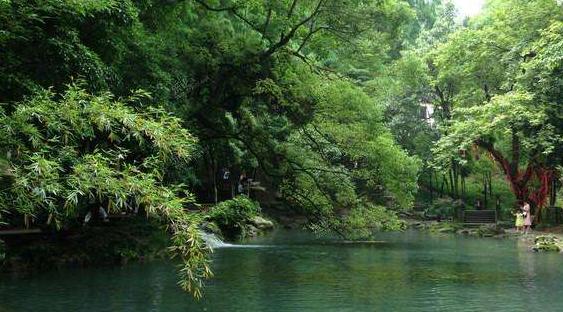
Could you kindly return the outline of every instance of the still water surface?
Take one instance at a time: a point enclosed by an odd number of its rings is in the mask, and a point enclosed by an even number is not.
[[[196,302],[176,286],[177,279],[174,265],[165,261],[111,268],[69,269],[38,274],[30,277],[0,277],[0,312],[41,311],[160,311],[164,312],[187,311],[451,311],[563,311],[563,256],[559,254],[535,254],[527,251],[518,240],[476,239],[457,236],[434,236],[417,232],[379,234],[380,243],[346,243],[328,240],[320,240],[303,233],[279,231],[270,236],[244,242],[252,247],[217,249],[213,255],[216,277],[209,283],[204,300]]]

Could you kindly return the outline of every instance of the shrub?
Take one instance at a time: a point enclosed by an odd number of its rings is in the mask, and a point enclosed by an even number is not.
[[[56,94],[50,90],[43,90],[16,105],[14,110],[4,110],[0,106],[0,155],[8,155],[0,164],[0,183],[8,183],[8,188],[0,184],[0,208],[10,203],[8,213],[33,216],[37,224],[44,223],[58,229],[70,225],[98,204],[107,207],[110,213],[119,213],[127,210],[130,205],[142,206],[149,216],[166,222],[173,235],[173,251],[183,260],[184,266],[180,273],[183,278],[181,285],[197,297],[201,296],[201,288],[204,279],[211,276],[208,263],[208,251],[204,246],[198,231],[199,216],[187,213],[183,208],[195,200],[183,185],[174,185],[164,178],[168,167],[186,167],[194,155],[197,147],[197,139],[182,126],[182,121],[161,108],[148,108],[139,112],[134,107],[149,96],[140,90],[128,98],[116,99],[111,93],[90,94],[78,85],[70,85],[64,94]]]
[[[450,198],[440,198],[433,201],[431,205],[425,210],[425,216],[432,216],[444,218],[450,217],[454,217],[461,203]]]
[[[241,195],[229,200],[219,203],[212,208],[208,214],[208,218],[216,223],[224,233],[230,236],[239,235],[242,233],[245,224],[255,217],[260,212],[260,208],[257,203],[245,196]]]

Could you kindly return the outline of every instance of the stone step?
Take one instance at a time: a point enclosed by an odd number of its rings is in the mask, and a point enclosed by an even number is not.
[[[496,223],[496,214],[495,210],[466,210],[468,211],[464,211],[464,218],[463,216],[464,223],[469,224],[485,224]]]

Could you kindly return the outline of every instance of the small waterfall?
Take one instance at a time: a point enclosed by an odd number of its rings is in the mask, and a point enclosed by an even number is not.
[[[234,245],[227,243],[224,242],[220,239],[214,234],[201,231],[201,236],[207,245],[209,247],[213,249],[220,248],[230,247],[234,246]]]
[[[239,244],[235,244],[225,243],[214,234],[212,233],[208,233],[204,231],[201,231],[200,234],[206,245],[212,249],[223,248],[265,248],[270,247],[272,246],[264,245],[255,245]]]

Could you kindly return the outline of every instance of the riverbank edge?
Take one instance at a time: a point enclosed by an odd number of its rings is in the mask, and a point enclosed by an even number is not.
[[[46,231],[32,234],[1,237],[5,244],[4,259],[0,261],[0,273],[20,273],[24,274],[67,267],[79,267],[121,265],[131,262],[143,262],[155,259],[163,259],[169,256],[168,251],[170,239],[165,226],[156,221],[140,217],[133,217],[126,220],[114,220],[110,222],[74,227],[59,231]]]
[[[118,266],[130,263],[140,263],[170,258],[169,247],[171,238],[165,226],[157,221],[140,216],[118,219],[112,219],[111,222],[88,225],[80,225],[61,231],[50,231],[4,237],[0,241],[0,274],[30,274],[47,270],[74,267]],[[265,235],[279,225],[263,215],[257,215],[245,223],[241,239]],[[212,222],[206,222],[201,228],[207,232],[215,234],[221,239],[225,239],[219,227]]]
[[[547,228],[540,230],[533,230],[526,234],[519,232],[509,224],[505,223],[485,225],[469,226],[462,223],[447,221],[441,221],[443,222],[425,220],[409,219],[403,219],[408,228],[438,234],[444,234],[461,235],[470,237],[481,238],[512,239],[517,239],[525,242],[524,246],[531,251],[559,251],[563,256],[563,226]]]

